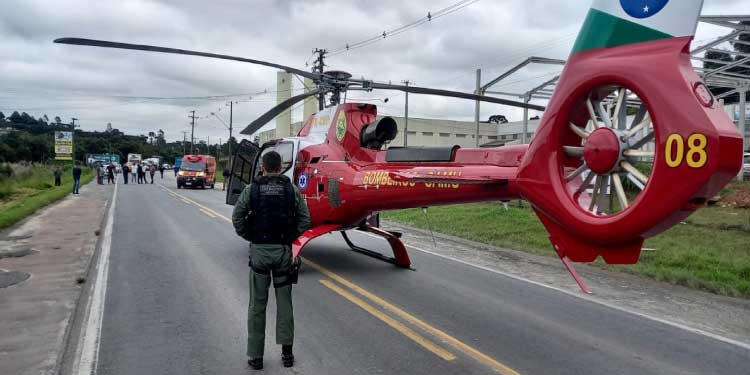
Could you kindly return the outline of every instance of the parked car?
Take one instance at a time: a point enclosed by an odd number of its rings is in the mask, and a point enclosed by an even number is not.
[[[163,168],[167,170],[172,168],[170,164],[166,163],[165,162],[162,166]]]

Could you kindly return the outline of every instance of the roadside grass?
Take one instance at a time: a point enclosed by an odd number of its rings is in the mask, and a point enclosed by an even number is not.
[[[632,265],[606,265],[599,259],[595,264],[600,267],[645,276],[658,280],[729,296],[750,298],[750,210],[712,206],[697,211],[684,222],[659,235],[647,240],[643,246],[654,251],[642,251],[639,263]],[[435,231],[501,247],[510,248],[542,255],[555,256],[547,237],[547,232],[527,203],[512,202],[506,211],[500,203],[484,203],[434,207],[428,209],[429,222]],[[383,212],[383,218],[423,229],[430,229],[421,208]]]
[[[8,227],[27,217],[42,208],[65,197],[72,192],[72,175],[70,165],[62,171],[61,186],[55,188],[53,174],[54,166],[36,165],[14,165],[14,172],[13,176],[0,179],[0,229]],[[91,181],[94,177],[93,171],[84,167],[81,182],[82,186]]]

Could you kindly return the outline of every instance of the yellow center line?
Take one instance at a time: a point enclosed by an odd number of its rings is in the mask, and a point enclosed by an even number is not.
[[[518,372],[459,340],[419,319],[346,279],[323,267],[313,262],[306,258],[303,258],[305,263],[334,280],[363,296],[378,305],[436,337],[476,360],[483,363],[497,372],[504,375],[521,375]],[[190,200],[191,202],[199,207],[207,209],[214,214],[225,221],[231,222],[233,221],[229,218],[194,201]],[[160,184],[163,189],[169,192],[189,200],[189,199],[178,193],[174,193]]]
[[[191,203],[208,212],[209,212],[215,216],[220,218],[231,223],[232,221],[231,219],[210,208],[195,201],[181,194],[172,191],[165,187],[161,184],[159,184],[160,187],[171,194],[178,196],[189,203]]]
[[[339,294],[348,300],[379,319],[434,354],[446,361],[452,361],[456,359],[455,355],[432,342],[408,327],[380,311],[378,309],[335,284],[329,280],[319,280],[319,282],[333,291]]]
[[[212,214],[212,213],[205,210],[201,208],[200,211],[204,213],[206,215],[212,218],[216,218],[216,215]]]
[[[342,277],[315,263],[304,257],[304,263],[308,265],[334,280],[363,296],[376,304],[429,333],[437,337],[444,342],[463,352],[478,361],[485,364],[503,375],[520,375],[518,372],[459,340],[419,319],[399,308]]]

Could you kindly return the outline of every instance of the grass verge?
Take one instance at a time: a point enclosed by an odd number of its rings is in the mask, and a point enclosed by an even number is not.
[[[2,181],[3,188],[9,193],[0,201],[0,229],[8,227],[20,221],[42,208],[65,197],[72,192],[72,176],[69,170],[64,171],[60,187],[53,186],[54,180],[51,167],[35,167],[33,171],[18,179]],[[81,185],[85,185],[95,177],[93,171],[87,168],[83,168],[83,173],[81,177]]]
[[[750,210],[713,206],[697,211],[684,222],[661,234],[647,240],[644,246],[655,251],[643,251],[639,263],[627,266],[617,265],[605,265],[599,260],[596,264],[602,267],[645,276],[659,280],[723,295],[750,298]],[[536,254],[555,256],[547,237],[547,232],[527,203],[520,206],[514,201],[506,211],[500,203],[487,203],[432,207],[428,210],[429,222],[435,231],[501,247],[516,249]],[[422,209],[409,209],[383,213],[383,218],[423,229],[429,229]]]

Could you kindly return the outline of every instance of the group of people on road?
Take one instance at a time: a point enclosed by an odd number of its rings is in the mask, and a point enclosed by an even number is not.
[[[123,181],[125,185],[131,182],[136,182],[139,184],[153,184],[156,171],[159,170],[162,180],[164,176],[164,166],[157,166],[153,164],[132,163],[126,163],[122,168]],[[97,184],[104,184],[104,178],[106,177],[108,185],[116,183],[116,175],[120,173],[113,162],[108,165],[101,164],[96,167]],[[55,179],[56,187],[58,183],[58,173],[56,170]]]
[[[118,172],[116,167],[112,162],[107,165],[101,163],[95,167],[96,169],[96,176],[97,184],[103,185],[105,177],[108,184],[112,184],[116,183],[115,177]]]
[[[133,164],[128,163],[123,166],[123,176],[124,184],[128,184],[130,176],[131,181],[135,181],[139,184],[146,184],[148,183],[153,184],[156,171],[158,170],[162,179],[164,175],[164,167],[162,166],[157,167],[156,165],[152,164],[133,163]],[[147,178],[147,174],[150,178],[150,183]]]

